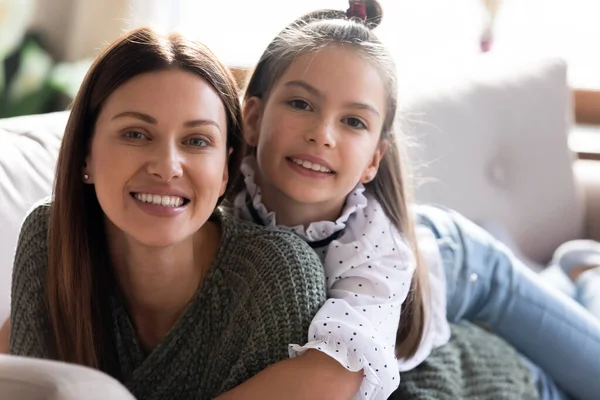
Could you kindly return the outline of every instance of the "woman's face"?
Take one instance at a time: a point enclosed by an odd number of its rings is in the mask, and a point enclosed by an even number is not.
[[[190,237],[204,225],[216,206],[219,197],[224,193],[228,178],[227,162],[228,156],[226,111],[220,98],[211,85],[195,74],[176,69],[138,75],[115,90],[105,102],[96,123],[84,172],[87,176],[86,183],[94,185],[99,203],[109,221],[127,236],[144,245],[161,247],[174,245]]]

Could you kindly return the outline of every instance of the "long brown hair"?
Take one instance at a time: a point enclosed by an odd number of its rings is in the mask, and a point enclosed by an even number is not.
[[[381,204],[387,216],[397,228],[404,233],[416,256],[417,265],[415,274],[408,297],[404,305],[397,335],[397,348],[396,353],[399,358],[409,358],[416,353],[425,329],[425,299],[428,292],[428,275],[426,267],[421,259],[415,235],[414,223],[409,212],[409,205],[412,201],[412,188],[409,183],[408,164],[403,141],[398,140],[394,128],[397,106],[397,80],[395,64],[388,51],[371,30],[381,22],[382,14],[380,5],[374,0],[365,1],[367,17],[365,22],[347,17],[345,12],[337,10],[319,10],[303,16],[286,27],[273,39],[264,52],[249,79],[243,101],[256,97],[266,102],[270,92],[278,80],[294,60],[302,54],[337,45],[352,46],[378,68],[388,90],[388,96],[386,118],[382,128],[380,140],[388,144],[377,174],[373,181],[365,185],[367,191],[373,195]],[[238,192],[243,189],[243,183],[238,182],[236,188]],[[255,149],[247,147],[246,154],[251,154]]]
[[[238,171],[242,156],[241,113],[238,88],[232,75],[207,47],[177,35],[162,36],[145,27],[130,32],[110,45],[95,61],[88,72],[73,103],[58,158],[49,232],[49,254],[46,293],[52,329],[48,344],[55,359],[106,370],[107,362],[105,354],[106,344],[105,299],[111,275],[104,226],[104,218],[93,187],[83,183],[82,174],[97,118],[106,99],[120,86],[135,76],[154,71],[177,68],[196,74],[208,82],[220,96],[227,115],[227,147],[233,150],[228,162],[229,171]]]

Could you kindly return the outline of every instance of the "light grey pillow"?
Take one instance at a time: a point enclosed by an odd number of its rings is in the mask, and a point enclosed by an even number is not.
[[[99,371],[90,368],[59,362],[23,357],[0,355],[0,398],[10,400],[103,400],[107,399],[116,400],[136,400],[126,388],[113,378]]]

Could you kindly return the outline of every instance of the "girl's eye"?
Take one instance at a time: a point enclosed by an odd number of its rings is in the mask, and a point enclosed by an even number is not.
[[[305,101],[304,100],[294,99],[296,100],[291,100],[289,103],[293,108],[306,111],[311,111],[312,109],[310,105]]]
[[[140,132],[136,131],[127,131],[124,136],[128,138],[135,139],[145,139],[146,137],[146,135]]]
[[[349,118],[344,118],[342,121],[349,126],[356,129],[366,129],[366,124],[359,119],[354,117],[347,117]]]
[[[200,138],[191,138],[186,141],[186,143],[192,146],[197,147],[206,147],[209,145],[208,144],[207,140]]]

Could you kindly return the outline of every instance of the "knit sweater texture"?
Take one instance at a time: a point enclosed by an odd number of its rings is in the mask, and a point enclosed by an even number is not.
[[[390,396],[390,400],[528,400],[536,400],[540,398],[531,373],[515,350],[502,339],[467,321],[450,324],[451,336],[449,343],[434,350],[424,362],[411,371],[403,373],[399,388]]]
[[[222,236],[219,250],[211,268],[191,303],[158,346],[149,352],[142,348],[123,302],[117,294],[107,293],[106,304],[113,321],[108,328],[112,337],[111,358],[117,360],[115,370],[105,371],[119,380],[138,399],[210,399],[244,382],[271,364],[287,358],[289,343],[306,344],[309,324],[325,300],[325,283],[322,266],[316,254],[296,235],[280,230],[268,229],[240,221],[224,212],[216,212],[215,216],[221,227]],[[50,204],[43,204],[32,210],[23,224],[17,248],[13,274],[11,314],[12,322],[10,353],[18,355],[45,358],[51,353],[45,344],[51,330],[44,293],[47,264]]]
[[[315,253],[292,233],[264,228],[239,221],[225,213],[217,212],[216,216],[222,228],[221,245],[210,271],[192,302],[161,343],[149,353],[141,347],[129,316],[117,292],[107,294],[106,306],[112,319],[108,329],[112,337],[111,357],[117,361],[115,369],[106,372],[115,377],[139,400],[152,399],[211,399],[245,381],[273,363],[288,358],[288,343],[306,344],[309,324],[325,299],[325,285],[322,267]],[[539,398],[529,372],[514,349],[500,339],[470,323],[451,324],[452,338],[448,344],[437,349],[416,369],[402,375],[401,386],[389,399],[449,400],[454,399],[476,400],[517,399],[535,400]],[[12,322],[10,350],[12,354],[41,358],[51,358],[46,344],[51,328],[44,294],[48,247],[49,204],[43,204],[34,209],[25,220],[20,234],[13,273],[11,314]]]

